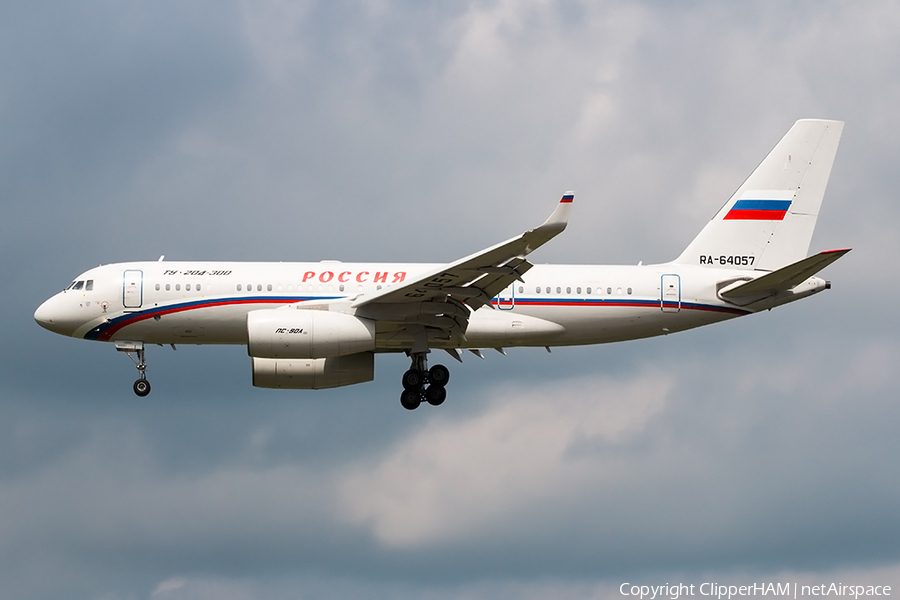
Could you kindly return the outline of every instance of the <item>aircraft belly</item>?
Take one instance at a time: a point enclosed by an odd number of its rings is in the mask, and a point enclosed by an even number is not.
[[[463,338],[437,328],[426,328],[429,348],[473,348],[527,346],[541,346],[552,344],[565,333],[565,329],[558,323],[523,314],[482,308],[471,316]],[[379,327],[377,331],[376,349],[407,349],[412,347],[414,339],[407,328]]]
[[[600,304],[556,307],[517,307],[516,312],[522,312],[538,318],[559,323],[565,327],[565,333],[553,341],[552,345],[576,345],[615,342],[669,334],[732,318],[738,315],[713,311],[684,309],[676,313],[662,312],[657,302],[641,306],[617,306]]]
[[[473,315],[464,340],[452,337],[433,329],[429,336],[429,348],[475,348],[529,346],[558,346],[609,343],[665,335],[732,318],[738,314],[718,311],[711,305],[686,306],[678,312],[663,312],[657,301],[646,300],[642,303],[629,306],[606,304],[581,304],[565,306],[517,306],[513,311],[481,309]],[[376,351],[392,351],[409,349],[413,343],[412,337],[403,329],[384,327],[377,331]],[[510,324],[518,320],[521,328],[517,333]]]

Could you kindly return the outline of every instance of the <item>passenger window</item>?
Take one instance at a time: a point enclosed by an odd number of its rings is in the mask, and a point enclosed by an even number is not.
[[[262,291],[262,284],[257,284],[257,291]]]
[[[540,294],[541,289],[538,285],[536,288],[536,294]]]
[[[627,289],[627,294],[630,295],[632,294],[632,289],[633,288],[629,287]]]
[[[345,287],[344,284],[340,284],[339,289],[341,292],[345,291]]]
[[[586,290],[586,292],[589,296],[592,292],[592,288],[591,287],[587,287]]]
[[[191,284],[186,284],[185,288],[187,292],[191,290]]]
[[[92,280],[87,280],[86,283],[85,287],[85,291],[92,291],[93,289],[93,285],[94,281]]]
[[[611,295],[612,293],[612,289],[613,288],[609,287],[607,289],[607,295]]]
[[[241,291],[242,290],[242,286],[241,284],[237,284],[236,289],[237,291]]]
[[[157,283],[155,286],[155,290],[158,291],[160,291],[161,285]]]
[[[548,293],[548,295],[551,291],[551,289],[548,285],[545,289],[546,289],[546,293]]]
[[[267,287],[267,291],[271,292],[273,289],[273,288],[272,284],[268,284]]]
[[[83,287],[84,283],[83,279],[82,281],[77,281],[74,286],[73,289],[76,290],[81,290]]]
[[[165,286],[165,290],[168,291],[170,291],[171,287],[170,284],[167,283]]]
[[[561,293],[561,287],[558,286],[556,289],[556,293],[559,294]]]
[[[571,294],[571,287],[567,287],[566,289],[566,293],[569,294]]]
[[[195,289],[197,290],[195,291],[200,291],[201,289],[201,285],[199,284],[197,284]]]
[[[582,293],[582,289],[581,287],[577,287],[576,289],[576,293],[580,295]]]
[[[175,289],[176,291],[180,291],[181,289],[181,288],[180,284],[176,284]]]
[[[524,293],[524,286],[519,286],[518,291],[519,294]]]

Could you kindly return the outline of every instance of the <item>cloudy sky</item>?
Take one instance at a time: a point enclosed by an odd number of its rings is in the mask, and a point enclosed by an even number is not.
[[[900,186],[900,6],[893,2],[772,2],[386,1],[9,2],[0,3],[0,275],[8,304],[0,327],[0,598],[136,600],[347,598],[617,598],[619,583],[838,582],[900,586],[900,406],[897,402]],[[665,338],[598,347],[494,353],[455,366],[446,404],[409,413],[398,405],[401,357],[378,357],[376,382],[329,391],[285,392],[253,389],[243,348],[153,348],[147,353],[155,392],[144,400],[132,394],[133,365],[109,345],[57,337],[32,322],[34,308],[85,269],[106,262],[155,259],[451,261],[540,223],[564,189],[578,190],[573,220],[565,233],[532,256],[535,262],[634,263],[674,259],[797,118],[845,119],[846,127],[811,251],[853,246],[854,251],[825,271],[833,290],[775,311]]]

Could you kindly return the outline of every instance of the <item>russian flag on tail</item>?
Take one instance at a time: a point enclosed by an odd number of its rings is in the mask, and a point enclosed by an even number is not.
[[[724,217],[724,220],[758,220],[779,221],[783,220],[792,203],[794,193],[790,191],[764,191],[762,192],[745,192],[744,196],[735,203]]]

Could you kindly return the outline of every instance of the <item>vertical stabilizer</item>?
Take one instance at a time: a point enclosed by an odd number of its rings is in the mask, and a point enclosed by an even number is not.
[[[844,124],[840,121],[805,119],[796,122],[771,152],[685,250],[675,262],[716,267],[774,270],[806,258]]]

